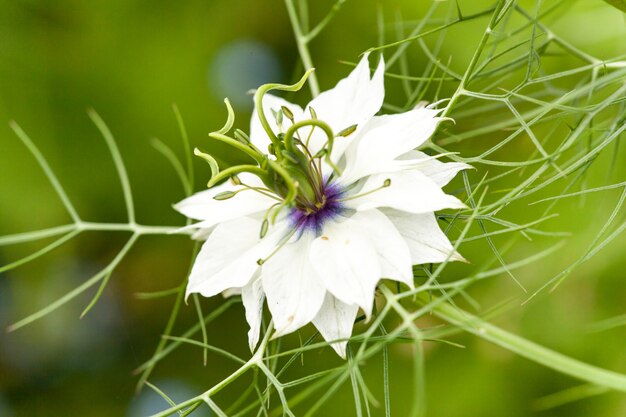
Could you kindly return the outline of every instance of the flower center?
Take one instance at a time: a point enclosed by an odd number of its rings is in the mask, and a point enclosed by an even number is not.
[[[291,211],[289,216],[294,228],[301,233],[308,231],[313,232],[316,234],[321,234],[323,226],[325,222],[338,216],[344,211],[344,207],[340,200],[343,194],[343,189],[336,184],[330,183],[324,183],[322,186],[322,192],[320,198],[312,204],[305,204],[307,205],[297,204]]]

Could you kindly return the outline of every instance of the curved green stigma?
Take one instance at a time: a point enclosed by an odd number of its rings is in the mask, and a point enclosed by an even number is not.
[[[295,207],[304,212],[316,212],[324,207],[326,198],[324,191],[328,178],[324,178],[322,171],[322,160],[333,169],[333,175],[340,175],[340,170],[331,159],[335,138],[348,136],[356,130],[356,125],[348,127],[336,135],[328,124],[318,118],[314,109],[309,107],[311,119],[296,121],[291,109],[283,106],[277,111],[273,111],[276,123],[281,131],[284,120],[289,120],[292,124],[283,132],[273,132],[262,105],[264,95],[273,90],[296,92],[300,90],[313,70],[311,69],[294,85],[274,84],[265,84],[256,90],[254,98],[258,118],[271,143],[268,150],[269,154],[263,152],[254,145],[245,133],[237,129],[231,134],[235,120],[235,113],[228,99],[224,100],[227,112],[227,119],[223,127],[216,131],[209,133],[209,137],[224,143],[246,155],[254,162],[237,165],[220,170],[216,160],[212,156],[197,149],[194,153],[205,160],[211,168],[211,177],[207,185],[211,187],[230,178],[243,187],[237,191],[226,191],[215,196],[217,200],[230,199],[242,190],[253,190],[277,199],[278,203],[272,206],[264,218],[273,224],[284,207]],[[237,175],[246,172],[258,176],[267,188],[242,184]],[[309,144],[315,129],[320,129],[324,134],[326,139],[319,149],[315,149],[313,154],[310,149]],[[310,127],[307,138],[301,137],[302,128]],[[262,227],[261,236],[266,234],[268,225]]]

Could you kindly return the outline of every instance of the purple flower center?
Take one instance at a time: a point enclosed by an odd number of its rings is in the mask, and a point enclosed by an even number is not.
[[[340,200],[343,194],[343,189],[336,184],[328,183],[323,186],[323,194],[322,201],[317,202],[314,208],[310,207],[300,207],[296,206],[291,212],[289,216],[294,228],[300,233],[310,231],[318,235],[322,233],[323,225],[328,221],[342,214],[344,210],[344,207]]]

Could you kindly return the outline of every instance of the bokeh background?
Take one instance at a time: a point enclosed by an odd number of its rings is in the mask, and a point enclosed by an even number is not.
[[[69,223],[70,219],[34,159],[8,128],[8,120],[16,120],[43,151],[85,220],[125,221],[122,192],[106,147],[85,111],[93,106],[114,132],[129,172],[140,223],[178,226],[185,222],[170,206],[185,196],[168,162],[149,145],[155,136],[183,155],[172,104],[178,104],[193,144],[215,150],[225,163],[237,162],[237,156],[208,142],[207,133],[221,126],[225,115],[222,98],[229,96],[238,113],[237,125],[246,128],[252,101],[246,91],[267,81],[291,82],[302,73],[283,1],[191,0],[177,2],[157,0],[0,0],[0,236]],[[133,294],[172,288],[184,280],[193,244],[183,237],[145,237],[136,246],[114,274],[101,300],[83,320],[77,318],[93,293],[86,294],[38,322],[11,334],[0,331],[0,416],[143,416],[164,408],[167,403],[147,390],[136,396],[133,369],[150,357],[164,328],[173,299],[139,300]],[[426,345],[428,415],[437,417],[568,416],[618,417],[626,415],[626,398],[614,392],[541,411],[536,399],[580,384],[473,337],[460,335],[453,338],[466,349],[433,343]],[[626,256],[625,235],[576,271],[557,291],[520,308],[523,293],[504,275],[474,288],[472,294],[487,308],[512,297],[517,300],[495,320],[498,325],[572,356],[617,371],[626,372],[626,334],[624,326],[601,332],[588,331],[596,321],[624,314]],[[35,262],[0,275],[0,327],[4,328],[62,295],[108,263],[128,237],[121,232],[84,234]],[[430,5],[430,0],[351,0],[311,47],[322,89],[329,88],[351,69],[338,61],[356,61],[360,53],[378,41],[377,11],[382,11],[385,21],[421,19]],[[549,20],[550,28],[576,46],[602,59],[626,53],[626,23],[623,14],[599,0],[573,1]],[[550,229],[576,232],[558,254],[522,270],[517,276],[533,290],[582,254],[620,195],[613,191],[562,205],[561,216]],[[185,347],[158,366],[150,380],[178,401],[203,391],[231,371],[231,364],[211,354],[205,367],[199,348]],[[209,342],[246,356],[246,326],[240,304],[209,326]],[[400,345],[391,350],[393,415],[405,416],[412,392],[410,348]],[[456,67],[461,69],[473,51],[486,21],[476,20],[454,30],[455,42],[446,42],[441,55],[454,57]],[[353,415],[349,385],[320,416]],[[0,264],[5,264],[41,248],[42,242],[0,248]],[[589,182],[618,182],[626,176],[623,147],[611,180],[606,181],[606,170],[591,171]],[[306,365],[311,370],[338,361],[330,353],[308,355]],[[195,322],[193,306],[185,306],[174,333],[182,331]],[[365,368],[365,377],[380,389],[381,363],[374,361]],[[310,1],[313,22],[322,17],[334,2]],[[196,161],[196,191],[202,188],[209,174],[208,166]],[[483,9],[490,1],[459,1],[465,12]],[[570,55],[551,60],[556,70],[572,67]],[[509,254],[512,259],[533,252],[532,243],[526,243]],[[416,69],[425,60],[416,48],[407,58]],[[468,257],[485,255],[485,246],[476,245],[463,254]],[[524,206],[516,206],[506,214],[512,219],[524,215]],[[202,301],[205,312],[222,303],[218,298]],[[400,89],[399,82],[388,81],[389,96]],[[221,400],[227,403],[237,396],[238,385]],[[486,171],[480,166],[475,178]],[[525,1],[531,11],[535,2]],[[385,415],[378,407],[373,414]],[[207,408],[197,414],[210,415]]]

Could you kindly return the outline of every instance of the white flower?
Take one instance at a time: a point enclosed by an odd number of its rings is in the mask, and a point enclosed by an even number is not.
[[[470,167],[461,163],[443,163],[415,149],[428,140],[442,120],[439,109],[419,108],[400,114],[375,116],[382,106],[384,95],[384,64],[382,59],[371,79],[368,59],[366,55],[349,76],[311,101],[305,109],[270,94],[262,95],[264,122],[255,111],[250,128],[250,149],[271,151],[259,164],[260,169],[242,168],[234,182],[227,182],[191,196],[174,207],[186,216],[199,221],[193,225],[197,236],[206,240],[198,255],[189,278],[187,294],[199,293],[205,296],[241,294],[250,328],[248,335],[251,350],[257,345],[265,297],[274,322],[275,337],[290,333],[312,322],[327,341],[342,340],[331,345],[345,359],[346,347],[359,308],[370,318],[376,287],[381,278],[393,279],[413,287],[412,265],[462,259],[438,225],[434,212],[442,209],[466,207],[457,199],[441,190],[460,170]],[[290,193],[290,185],[295,185],[296,194]],[[302,127],[289,128],[299,121]],[[334,132],[329,140],[328,127]]]

